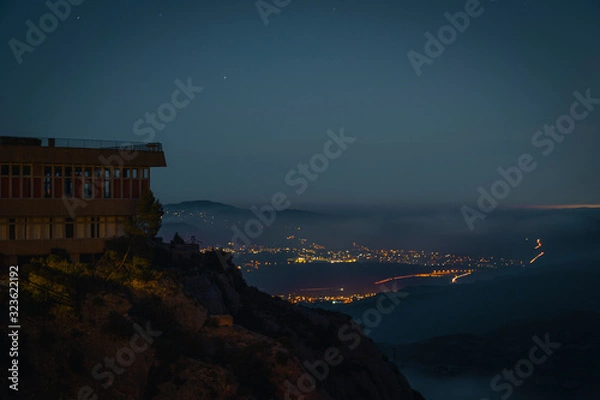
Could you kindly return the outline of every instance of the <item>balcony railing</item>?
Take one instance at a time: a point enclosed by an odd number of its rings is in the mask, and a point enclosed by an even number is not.
[[[0,145],[14,145],[37,146],[49,147],[68,148],[108,149],[162,152],[162,144],[157,142],[153,143],[118,141],[99,140],[87,139],[55,138],[16,137],[0,136]]]

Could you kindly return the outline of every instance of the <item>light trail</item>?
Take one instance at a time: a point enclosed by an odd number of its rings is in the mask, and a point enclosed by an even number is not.
[[[538,249],[542,247],[542,243],[541,243],[540,239],[537,239],[537,246],[533,249]]]
[[[375,285],[377,285],[391,281],[396,280],[408,279],[412,278],[431,277],[439,278],[440,277],[458,272],[457,270],[452,270],[448,271],[435,271],[431,273],[414,274],[397,276],[388,278],[378,281],[374,282]]]
[[[530,261],[530,264],[532,264],[539,258],[545,254],[543,251],[535,257]]]
[[[463,277],[470,275],[473,272],[471,271],[469,272],[468,272],[464,274],[455,276],[452,280],[452,283],[456,283],[457,280]]]

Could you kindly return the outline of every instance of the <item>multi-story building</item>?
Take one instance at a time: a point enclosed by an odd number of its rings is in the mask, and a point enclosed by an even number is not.
[[[0,264],[14,264],[35,256],[47,255],[54,249],[66,249],[74,261],[102,253],[105,239],[122,235],[125,220],[134,214],[136,202],[142,192],[150,189],[150,168],[167,166],[161,143],[126,143],[84,140],[23,138],[0,136]]]

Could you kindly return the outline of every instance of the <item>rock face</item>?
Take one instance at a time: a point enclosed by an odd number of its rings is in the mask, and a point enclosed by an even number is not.
[[[221,254],[209,253],[190,268],[166,272],[156,280],[108,288],[94,283],[75,309],[57,305],[45,305],[47,311],[28,317],[21,340],[21,378],[20,395],[25,398],[100,399],[240,399],[333,400],[421,400],[398,370],[386,359],[371,340],[346,315],[295,306],[247,286],[237,268]],[[30,298],[24,306],[35,307],[36,300]]]
[[[232,327],[233,325],[233,317],[230,315],[225,315],[216,315],[210,316],[207,322],[208,323],[213,326],[218,327]]]

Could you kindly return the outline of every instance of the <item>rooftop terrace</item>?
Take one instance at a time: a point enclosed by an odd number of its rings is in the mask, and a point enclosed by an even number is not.
[[[153,143],[103,140],[83,139],[59,138],[46,138],[26,137],[0,136],[0,145],[13,145],[26,146],[45,147],[68,148],[103,149],[132,150],[158,152],[162,152],[162,144],[157,142]]]

